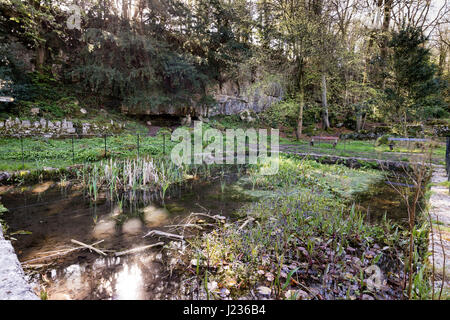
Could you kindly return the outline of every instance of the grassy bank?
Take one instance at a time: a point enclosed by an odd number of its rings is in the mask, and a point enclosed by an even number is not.
[[[94,163],[106,158],[123,159],[137,157],[139,143],[139,156],[151,155],[155,156],[164,154],[164,137],[160,135],[153,137],[142,135],[139,136],[139,142],[137,135],[127,134],[120,135],[112,136],[106,138],[106,154],[105,151],[105,139],[101,137],[74,139],[72,144],[72,138],[62,139],[46,139],[41,137],[31,138],[24,138],[22,142],[19,138],[4,138],[0,139],[0,171],[9,171],[37,169],[41,169],[45,167],[60,168],[66,167],[75,164]],[[173,144],[170,140],[170,136],[166,136],[165,141],[167,154]]]
[[[357,211],[352,204],[352,195],[368,189],[368,185],[383,178],[383,173],[372,170],[355,170],[336,165],[331,166],[295,159],[281,158],[279,174],[272,176],[259,176],[256,170],[250,173],[250,181],[254,179],[258,190],[271,191],[255,202],[241,209],[237,214],[241,219],[233,223],[225,224],[209,233],[192,239],[188,250],[182,257],[188,272],[197,276],[189,284],[194,296],[221,299],[233,298],[322,299],[403,299],[403,267],[401,262],[405,257],[405,246],[408,233],[399,226],[385,219],[377,225],[367,224],[363,213]],[[427,229],[425,225],[415,231],[418,240],[416,266],[424,279],[423,257],[426,251]],[[417,298],[427,294],[429,288],[418,280],[414,290]],[[380,277],[373,276],[380,269]]]

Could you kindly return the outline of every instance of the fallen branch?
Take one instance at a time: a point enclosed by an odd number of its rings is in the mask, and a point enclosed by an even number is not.
[[[160,236],[171,238],[179,240],[183,240],[184,238],[183,236],[174,234],[168,233],[162,231],[156,230],[152,230],[142,237],[153,236],[153,235]]]
[[[208,212],[210,211],[198,203],[195,204],[207,212]]]
[[[38,269],[49,266],[50,265],[52,264],[50,263],[46,264],[26,264],[22,265],[23,268],[30,269]]]
[[[60,250],[55,251],[58,252],[47,256],[41,257],[36,258],[22,262],[21,264],[24,265],[28,264],[32,262],[49,259],[50,258],[54,258],[66,255],[70,253],[87,247],[84,246],[80,246],[80,247],[71,248],[64,251],[59,252]],[[105,240],[101,240],[96,242],[91,245],[92,246],[96,245],[104,241]]]
[[[99,254],[106,256],[106,255],[107,254],[102,251],[93,247],[95,244],[91,245],[88,245],[76,240],[72,239],[71,238],[71,242],[77,244],[90,250],[92,250],[98,253]],[[99,243],[103,242],[103,240],[102,239]]]
[[[190,217],[191,216],[201,216],[213,219],[217,221],[222,221],[226,219],[224,216],[216,215],[212,216],[208,214],[202,213],[191,213]]]
[[[128,250],[115,253],[115,255],[116,257],[125,255],[130,254],[138,253],[154,247],[164,245],[164,242],[159,242],[154,244],[136,248]]]
[[[189,227],[196,228],[202,230],[204,229],[200,226],[201,225],[187,223],[187,224],[170,225],[166,226],[168,228],[181,228],[179,227],[185,228]],[[205,225],[209,225],[211,224],[207,224]]]
[[[247,219],[239,228],[239,230],[241,230],[249,223],[255,220],[255,219],[251,217]]]

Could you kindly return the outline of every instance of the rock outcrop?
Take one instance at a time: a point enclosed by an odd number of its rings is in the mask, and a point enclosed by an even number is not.
[[[248,110],[255,113],[260,113],[275,103],[283,99],[284,93],[282,86],[276,82],[248,84],[240,85],[235,82],[230,81],[223,84],[220,88],[216,88],[213,90],[214,94],[213,95],[217,103],[216,105],[209,110],[209,116],[219,115],[217,114],[227,115],[238,114],[245,110]]]
[[[245,110],[257,113],[261,112],[269,107],[273,104],[282,100],[284,96],[284,91],[280,83],[276,82],[247,84],[240,84],[235,81],[228,81],[219,86],[209,89],[210,94],[214,99],[216,103],[212,106],[208,108],[198,102],[201,98],[200,95],[193,95],[191,101],[183,108],[176,107],[172,105],[160,106],[157,108],[152,109],[134,110],[125,106],[121,107],[122,112],[127,114],[146,115],[167,115],[184,116],[188,114],[199,117],[199,116],[206,117],[218,115],[231,115],[238,114]]]

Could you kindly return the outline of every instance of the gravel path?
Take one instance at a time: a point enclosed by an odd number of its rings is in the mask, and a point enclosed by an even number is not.
[[[434,260],[437,280],[434,285],[440,289],[444,274],[444,257],[445,259],[445,279],[444,288],[448,291],[450,288],[450,197],[449,188],[445,186],[434,185],[431,187],[430,208],[430,212],[433,222],[434,237],[430,234],[431,237],[429,247],[430,252],[433,252],[433,243],[434,245]],[[432,178],[432,184],[438,184],[448,180],[445,168],[443,166],[439,167],[435,167]],[[432,258],[430,256],[430,263],[432,262]]]

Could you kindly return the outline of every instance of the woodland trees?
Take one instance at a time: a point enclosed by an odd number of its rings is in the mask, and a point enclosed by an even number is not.
[[[431,1],[427,0],[405,1],[383,0],[153,0],[0,0],[0,91],[13,95],[19,99],[33,99],[33,78],[51,78],[77,89],[81,96],[92,96],[102,102],[107,101],[116,106],[125,105],[132,109],[150,109],[168,105],[180,108],[195,104],[213,103],[210,87],[230,81],[253,83],[268,75],[282,80],[287,101],[296,101],[296,132],[298,137],[303,133],[304,123],[320,122],[324,130],[338,123],[353,124],[356,130],[362,130],[367,119],[390,122],[402,115],[402,122],[445,116],[448,111],[449,49],[448,33],[450,6],[446,0]],[[74,4],[81,8],[81,30],[68,28],[67,19],[73,13],[68,9]]]

